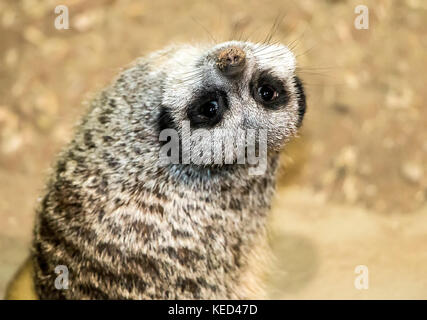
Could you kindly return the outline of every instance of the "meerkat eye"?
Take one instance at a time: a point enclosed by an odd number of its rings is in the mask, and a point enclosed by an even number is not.
[[[222,119],[224,113],[228,108],[228,104],[227,97],[226,93],[220,90],[209,92],[196,97],[188,107],[187,111],[187,115],[190,121],[190,124],[192,127],[199,128],[205,127],[206,128],[212,127],[219,123]]]
[[[200,109],[200,113],[204,116],[208,118],[212,118],[216,116],[218,112],[219,108],[218,101],[214,100],[210,101],[209,101],[201,105]]]
[[[269,102],[275,100],[278,96],[279,95],[278,93],[272,86],[268,85],[263,85],[258,88],[258,94],[263,101],[265,102]]]
[[[268,109],[276,110],[280,108],[285,107],[289,100],[289,94],[286,87],[287,85],[285,80],[278,78],[268,71],[265,71],[259,74],[254,74],[253,78],[249,84],[249,89],[251,93],[253,98],[259,103]]]

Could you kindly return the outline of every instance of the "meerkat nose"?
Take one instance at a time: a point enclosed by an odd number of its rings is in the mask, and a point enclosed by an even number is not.
[[[217,57],[217,61],[216,63],[218,68],[224,75],[229,76],[234,76],[238,74],[243,71],[245,65],[246,59],[246,55],[244,51],[240,48],[233,46],[234,47],[229,47],[222,50],[218,52]]]

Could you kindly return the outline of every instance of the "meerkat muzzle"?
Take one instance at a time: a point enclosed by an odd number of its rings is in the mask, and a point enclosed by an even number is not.
[[[233,47],[226,48],[220,51],[217,56],[217,67],[224,75],[229,76],[234,76],[240,73],[244,68],[246,60],[246,56],[245,52],[241,49],[237,47],[233,46]]]

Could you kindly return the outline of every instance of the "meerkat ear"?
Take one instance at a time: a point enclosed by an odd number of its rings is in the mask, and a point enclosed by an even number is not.
[[[306,110],[306,96],[304,90],[303,84],[299,77],[295,75],[294,80],[296,90],[298,106],[298,113],[299,117],[298,124],[299,128],[302,124],[302,123]]]

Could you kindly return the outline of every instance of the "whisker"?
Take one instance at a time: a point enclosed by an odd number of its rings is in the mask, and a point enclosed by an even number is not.
[[[199,25],[209,36],[211,39],[213,43],[214,44],[218,43],[216,39],[208,29],[195,18],[193,17],[191,17],[192,21]]]
[[[263,43],[266,44],[270,44],[271,41],[273,37],[276,33],[284,17],[280,12],[276,17],[272,26]]]

